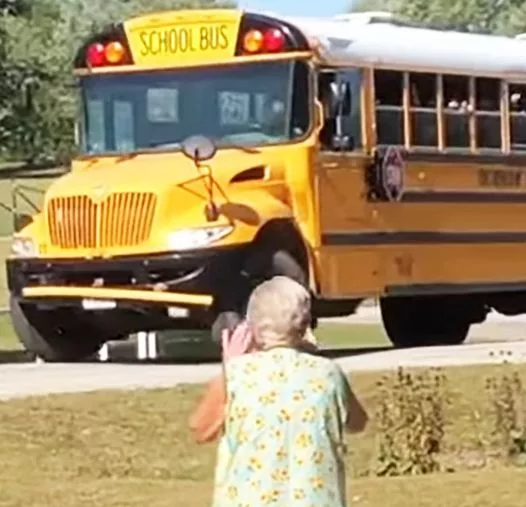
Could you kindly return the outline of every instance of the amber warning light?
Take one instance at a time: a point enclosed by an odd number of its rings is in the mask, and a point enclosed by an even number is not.
[[[86,60],[89,67],[99,67],[109,65],[118,65],[126,63],[128,55],[124,45],[116,41],[104,44],[99,42],[91,45],[87,48],[86,55]]]
[[[243,48],[244,52],[249,54],[262,53],[275,53],[282,52],[285,48],[286,41],[284,33],[281,30],[274,28],[265,31],[255,30],[251,30],[244,35],[243,42]]]

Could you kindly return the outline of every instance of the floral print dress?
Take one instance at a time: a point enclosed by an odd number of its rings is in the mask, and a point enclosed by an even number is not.
[[[350,391],[349,385],[341,369],[330,360],[287,348],[278,348],[268,351],[249,354],[231,360],[226,366],[227,396],[225,431],[219,444],[213,507],[255,507],[267,505],[289,507],[342,507],[346,506],[345,491],[345,475],[343,461],[343,434]]]

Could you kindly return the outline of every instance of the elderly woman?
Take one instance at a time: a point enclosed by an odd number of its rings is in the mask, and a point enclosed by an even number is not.
[[[210,442],[220,436],[214,495],[214,507],[256,507],[270,504],[285,507],[315,506],[346,507],[343,429],[353,432],[362,431],[367,421],[366,413],[354,395],[341,369],[333,362],[305,351],[312,343],[310,331],[310,296],[303,286],[286,277],[275,277],[256,288],[248,302],[246,321],[231,333],[226,332],[223,341],[224,368],[221,376],[213,380],[191,419],[190,425],[197,442]]]

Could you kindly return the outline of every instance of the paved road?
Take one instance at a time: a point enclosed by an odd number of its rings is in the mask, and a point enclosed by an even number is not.
[[[216,364],[182,365],[122,364],[98,363],[76,364],[50,364],[26,363],[0,366],[0,399],[67,392],[85,392],[103,389],[127,389],[169,387],[181,383],[200,383],[209,379],[220,371],[220,366]],[[347,372],[381,370],[402,367],[433,366],[457,366],[469,364],[493,364],[505,362],[516,363],[526,363],[526,341],[521,342],[468,344],[454,347],[429,347],[407,350],[391,350],[361,353],[335,359]]]
[[[70,365],[64,364],[21,363],[0,365],[0,399],[68,392],[84,392],[105,389],[127,389],[169,387],[179,383],[200,383],[209,379],[221,370],[218,364],[198,364],[172,365],[91,363]],[[507,318],[492,314],[487,323],[473,327],[467,344],[454,347],[428,347],[408,350],[356,351],[339,356],[336,360],[347,372],[390,369],[399,367],[456,366],[471,364],[492,364],[505,362],[526,363],[526,316]],[[355,316],[340,320],[350,323],[366,323],[373,324],[378,322],[377,308],[367,307]]]

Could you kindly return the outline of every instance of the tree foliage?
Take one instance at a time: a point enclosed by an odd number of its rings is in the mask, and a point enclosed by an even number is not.
[[[465,31],[480,31],[507,34],[513,34],[526,32],[526,0],[385,0],[357,0],[353,6],[353,11],[376,11],[381,10],[394,12],[407,19],[434,25],[443,25]]]
[[[151,11],[170,9],[217,7],[232,5],[229,1],[201,0],[0,0],[0,159],[16,159],[34,162],[46,160],[67,161],[73,148],[74,119],[77,105],[72,72],[72,62],[75,52],[85,38],[108,23]]]

